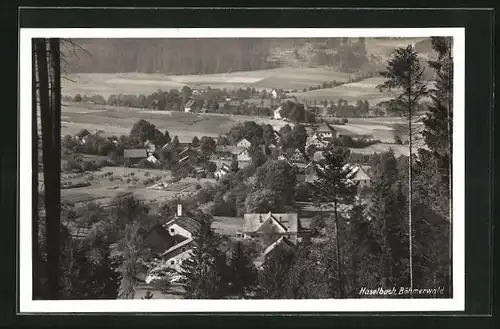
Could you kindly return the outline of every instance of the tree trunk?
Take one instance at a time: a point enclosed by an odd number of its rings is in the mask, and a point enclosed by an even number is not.
[[[414,295],[412,294],[413,286],[413,272],[412,237],[412,174],[412,109],[413,103],[412,105],[411,75],[410,71],[409,78],[408,99],[408,109],[409,141],[409,157],[408,180],[408,194],[409,192],[408,203],[409,208],[408,211],[408,224],[409,234],[408,232],[409,240],[409,270],[410,292],[410,299]]]
[[[36,52],[37,56],[40,106],[42,135],[43,165],[45,195],[46,239],[48,267],[47,278],[48,276],[49,299],[57,299],[58,293],[59,260],[58,257],[59,252],[57,242],[58,242],[59,228],[58,223],[59,215],[57,211],[59,200],[55,200],[54,196],[57,196],[58,185],[54,178],[53,168],[55,152],[53,142],[53,116],[49,94],[49,81],[47,57],[47,43],[46,39],[37,39],[37,43]]]
[[[38,297],[40,278],[40,273],[39,269],[40,263],[39,245],[38,236],[39,215],[38,198],[38,140],[37,105],[37,100],[36,51],[36,42],[32,39],[32,206],[33,204],[32,213],[32,240],[33,286],[33,292],[34,298]]]
[[[448,87],[450,92],[448,96],[448,132],[449,154],[448,184],[449,194],[449,209],[450,213],[449,228],[449,251],[448,284],[449,294],[451,299],[453,288],[453,277],[452,268],[453,260],[452,256],[453,252],[452,246],[453,240],[452,241],[453,231],[453,223],[452,208],[453,210],[452,202],[453,198],[452,183],[452,162],[453,158],[452,156],[453,152],[452,133],[452,126],[451,124],[452,118],[449,117],[452,115],[453,107],[453,90],[451,89],[453,85],[453,79],[452,75],[453,69],[452,46],[452,40],[450,37],[449,41],[448,54],[448,61],[449,59],[447,70],[448,68]]]
[[[338,207],[337,201],[335,201],[334,204],[334,224],[335,230],[336,248],[336,252],[337,268],[339,280],[340,292],[340,297],[344,297],[344,286],[343,275],[342,271],[343,269],[341,265],[341,258],[340,243],[339,224],[337,207]]]

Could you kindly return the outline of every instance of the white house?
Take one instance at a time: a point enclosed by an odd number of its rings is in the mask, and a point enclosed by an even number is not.
[[[277,108],[274,112],[274,119],[276,120],[280,120],[282,119],[281,112],[282,108],[281,106]]]
[[[277,89],[273,89],[270,94],[271,94],[272,98],[277,99],[278,97],[278,92],[275,90]]]
[[[252,145],[251,144],[247,139],[244,138],[242,139],[241,140],[237,142],[236,146],[240,148],[248,148]]]
[[[230,168],[227,164],[223,164],[215,173],[214,175],[219,179],[226,175],[226,174],[230,172]]]
[[[156,164],[160,163],[160,161],[152,154],[150,155],[146,158],[147,161],[151,163]]]
[[[251,161],[251,157],[247,149],[242,150],[237,156],[237,160],[241,162],[247,162]]]

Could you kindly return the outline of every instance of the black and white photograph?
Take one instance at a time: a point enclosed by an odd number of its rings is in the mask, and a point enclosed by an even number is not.
[[[380,29],[187,29],[65,29],[53,30],[21,29],[21,115],[20,165],[27,169],[20,179],[22,199],[20,206],[20,281],[21,309],[34,311],[103,312],[356,311],[464,310],[464,40],[464,28]]]

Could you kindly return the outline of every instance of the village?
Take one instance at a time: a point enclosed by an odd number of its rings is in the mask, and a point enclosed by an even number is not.
[[[108,156],[106,160],[108,165],[112,162],[115,167],[118,163],[132,170],[136,167],[145,172],[161,170],[165,157],[161,155],[164,150],[171,150],[173,142],[177,151],[175,170],[185,173],[180,181],[161,181],[146,185],[145,189],[161,192],[181,183],[191,176],[194,182],[204,179],[213,185],[223,180],[225,176],[235,172],[234,166],[240,169],[254,165],[252,154],[257,148],[270,159],[286,163],[295,175],[295,187],[304,184],[313,183],[317,178],[315,163],[322,162],[324,150],[333,146],[340,136],[333,126],[324,121],[316,124],[307,126],[305,144],[299,148],[282,147],[283,142],[279,131],[273,130],[272,142],[254,145],[246,138],[242,138],[232,145],[217,145],[207,153],[199,146],[189,142],[171,141],[157,147],[155,141],[145,140],[141,147],[131,148],[123,148],[123,156]],[[311,212],[304,211],[276,213],[270,211],[263,213],[244,213],[240,218],[236,217],[231,218],[214,216],[212,226],[215,231],[230,240],[259,244],[259,252],[254,255],[253,262],[256,269],[261,269],[268,255],[277,247],[293,247],[311,232],[310,227],[312,217]],[[144,294],[137,294],[137,298],[143,298],[147,292],[156,290],[149,284],[155,280],[158,266],[171,269],[175,273],[180,273],[182,262],[190,256],[195,245],[193,238],[200,226],[199,221],[183,211],[182,203],[178,202],[174,215],[164,218],[143,235],[143,254],[160,264],[140,274],[140,290]],[[346,169],[350,172],[349,177],[358,188],[359,193],[370,188],[370,166],[359,163],[351,163]],[[85,128],[73,137],[74,149],[92,142],[99,132],[92,134]],[[166,295],[170,298],[178,298],[182,291],[182,285],[176,283],[181,278],[179,274],[170,276],[172,292]],[[86,237],[87,227],[72,228],[73,235],[78,238]],[[312,213],[326,211],[313,206],[307,199],[298,206],[313,209]],[[117,148],[123,141],[109,137],[105,139]],[[182,200],[182,194],[176,193],[169,197],[174,200]],[[280,121],[279,114],[281,106],[275,109],[275,119]],[[155,197],[150,203],[156,203],[159,199]],[[108,167],[102,167],[99,171],[106,171]],[[216,166],[205,165],[212,161]],[[306,217],[301,218],[300,212],[304,213]],[[88,186],[82,187],[75,189],[88,189]],[[119,159],[114,164],[112,159]],[[163,293],[155,292],[156,296]]]

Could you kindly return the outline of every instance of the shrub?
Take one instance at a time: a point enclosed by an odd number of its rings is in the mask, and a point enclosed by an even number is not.
[[[109,179],[110,181],[114,181],[115,177],[111,175],[110,174]]]
[[[129,178],[127,178],[126,182],[129,183],[131,182],[131,179]]]
[[[149,177],[151,175],[149,171],[148,173],[147,170],[144,174],[145,177]]]

